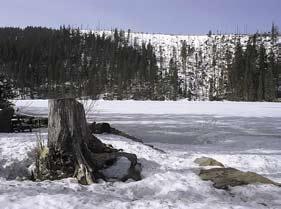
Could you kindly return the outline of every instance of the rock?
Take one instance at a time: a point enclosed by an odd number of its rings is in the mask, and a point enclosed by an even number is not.
[[[13,129],[11,121],[14,114],[14,109],[12,107],[8,107],[6,108],[5,108],[1,110],[0,111],[0,132],[4,132],[6,133],[13,132]]]
[[[141,173],[141,167],[139,163],[135,164],[137,165],[132,166],[130,160],[129,160],[125,157],[119,157],[113,165],[107,168],[100,171],[106,179],[108,181],[125,181],[129,179],[137,180],[141,180],[140,171]]]
[[[136,181],[141,180],[141,166],[139,162],[138,164],[137,156],[134,154],[122,152],[114,152],[110,153],[101,153],[93,154],[91,159],[95,159],[92,162],[98,170],[99,176],[97,173],[96,175],[103,179],[107,181],[125,181],[129,179],[132,179]]]
[[[224,167],[224,165],[216,160],[212,158],[206,157],[200,157],[202,158],[198,158],[193,161],[200,166],[215,166]]]
[[[111,133],[111,128],[109,123],[98,123],[94,122],[94,123],[88,125],[89,129],[90,129],[91,133],[98,134],[107,133]]]
[[[281,185],[281,184],[275,182],[271,180],[253,172],[244,172],[237,169],[231,168],[214,168],[210,169],[202,169],[199,174],[200,178],[205,181],[211,180],[214,184],[212,185],[216,188],[221,189],[228,189],[230,185],[231,187],[244,185],[253,184],[270,184],[275,185],[280,187]]]
[[[144,143],[142,139],[136,137],[128,134],[113,127],[111,127],[109,123],[98,123],[94,122],[90,124],[88,124],[89,131],[90,129],[91,134],[100,134],[107,133],[123,137],[139,143],[141,143],[146,146],[150,146],[149,147],[162,153],[166,153],[164,150],[157,148],[152,145]]]
[[[94,134],[100,134],[107,133],[116,135],[120,136],[133,140],[133,141],[142,143],[144,142],[140,139],[136,137],[130,135],[115,128],[111,127],[109,123],[98,123],[94,122],[90,124],[88,124],[88,128],[89,127],[91,133]]]

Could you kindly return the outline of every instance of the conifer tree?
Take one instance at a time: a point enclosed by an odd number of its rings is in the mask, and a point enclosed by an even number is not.
[[[259,101],[261,101],[265,99],[265,77],[267,69],[267,63],[266,50],[263,44],[264,43],[262,43],[259,49],[258,60],[258,65],[259,79],[258,88],[257,97]]]
[[[179,89],[178,72],[178,67],[177,58],[176,49],[177,48],[173,47],[173,54],[171,59],[170,60],[169,64],[169,68],[171,87],[171,99],[176,100],[178,96]]]
[[[265,100],[268,101],[274,101],[277,95],[277,89],[276,78],[274,78],[274,71],[276,66],[275,61],[275,56],[272,50],[271,50],[268,57],[268,67],[265,73],[265,84],[264,82]]]
[[[244,100],[248,101],[252,101],[256,100],[255,91],[254,79],[256,70],[256,49],[255,40],[253,39],[249,39],[246,50],[244,56],[245,56],[244,61],[245,59],[245,70],[244,75],[245,73],[243,87],[244,91],[243,96],[244,94]]]
[[[244,78],[244,74],[243,72],[244,66],[244,62],[242,46],[241,45],[240,40],[239,40],[236,45],[235,50],[233,62],[232,66],[229,72],[230,93],[230,98],[228,99],[235,100],[242,100],[243,98],[243,84],[240,82],[243,82]]]
[[[186,97],[187,93],[187,54],[188,56],[187,45],[186,41],[185,39],[182,43],[181,49],[181,53],[180,56],[181,54],[182,67],[184,75],[184,84],[183,97]]]
[[[9,99],[13,99],[16,95],[14,90],[13,81],[5,75],[1,73],[0,74],[0,109],[2,109],[11,105],[11,102],[10,104]]]

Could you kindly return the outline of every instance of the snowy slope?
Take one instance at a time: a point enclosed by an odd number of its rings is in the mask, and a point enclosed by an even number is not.
[[[214,82],[214,96],[225,95],[225,89],[223,86],[227,79],[227,58],[226,54],[228,50],[233,55],[236,44],[240,39],[241,45],[245,48],[249,39],[249,35],[236,35],[232,34],[222,35],[221,34],[208,36],[209,35],[173,35],[159,34],[137,33],[130,33],[130,37],[129,39],[132,45],[136,42],[141,45],[143,43],[147,44],[151,43],[155,50],[159,67],[161,66],[160,64],[161,56],[163,59],[163,73],[169,71],[169,62],[173,55],[173,48],[175,48],[175,54],[179,70],[178,74],[182,89],[188,88],[192,94],[191,100],[209,100],[210,79]],[[266,36],[261,36],[257,38],[257,45],[263,43],[268,52],[272,49],[276,54],[280,53],[276,44],[272,43],[270,34]],[[189,52],[187,56],[187,68],[184,69],[181,53],[182,45],[185,40]],[[92,31],[95,33],[102,35],[104,32],[106,36],[113,36],[115,31]],[[82,31],[86,33],[90,31]],[[128,36],[127,32],[124,36]]]

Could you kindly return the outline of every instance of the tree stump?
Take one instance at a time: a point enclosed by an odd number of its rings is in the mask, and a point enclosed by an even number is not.
[[[128,153],[120,152],[102,143],[99,139],[92,135],[87,124],[83,105],[74,99],[69,98],[67,99],[55,99],[49,100],[48,131],[48,143],[47,148],[40,147],[42,148],[38,150],[36,172],[35,178],[43,180],[48,179],[52,180],[70,177],[76,177],[81,184],[90,184],[94,182],[99,178],[107,179],[100,171],[111,166],[121,157],[127,158],[131,162],[130,173],[133,169],[134,176],[127,178],[132,178],[136,180],[140,180],[140,169],[135,169],[138,164],[136,155]],[[139,175],[135,175],[136,172]],[[127,180],[123,178],[122,180]]]

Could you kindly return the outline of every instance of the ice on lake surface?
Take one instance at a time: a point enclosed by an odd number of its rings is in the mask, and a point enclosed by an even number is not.
[[[23,173],[26,166],[31,163],[27,158],[27,154],[36,144],[36,134],[25,133],[21,134],[0,134],[0,161],[2,168],[0,168],[0,208],[6,209],[55,208],[169,208],[223,208],[264,208],[281,209],[281,189],[275,186],[267,185],[257,185],[238,187],[233,188],[229,191],[224,191],[213,188],[211,182],[202,182],[196,174],[199,170],[199,166],[193,163],[194,158],[204,156],[213,157],[227,166],[249,171],[256,172],[281,183],[281,103],[195,102],[188,102],[184,101],[170,102],[101,101],[96,104],[94,109],[87,114],[89,121],[110,122],[112,126],[142,139],[146,143],[152,144],[166,151],[166,153],[161,153],[148,147],[121,137],[105,134],[98,136],[105,142],[129,152],[136,153],[143,166],[143,180],[138,182],[114,183],[102,182],[98,184],[87,186],[81,186],[73,179],[51,182],[47,181],[43,182],[16,181],[14,172]],[[22,112],[48,116],[47,101],[40,101],[18,101],[17,105]],[[47,138],[46,130],[42,130],[42,138]],[[8,181],[8,177],[13,180]]]
[[[97,113],[91,120],[102,122],[108,122],[112,124],[112,126],[129,133],[142,139],[147,143],[163,143],[179,145],[189,145],[187,146],[197,145],[201,147],[206,145],[213,151],[226,151],[235,149],[242,150],[264,148],[262,149],[272,148],[281,149],[281,125],[281,118],[228,117],[221,117],[201,115],[157,115],[135,114],[122,115],[118,114],[99,114]]]

